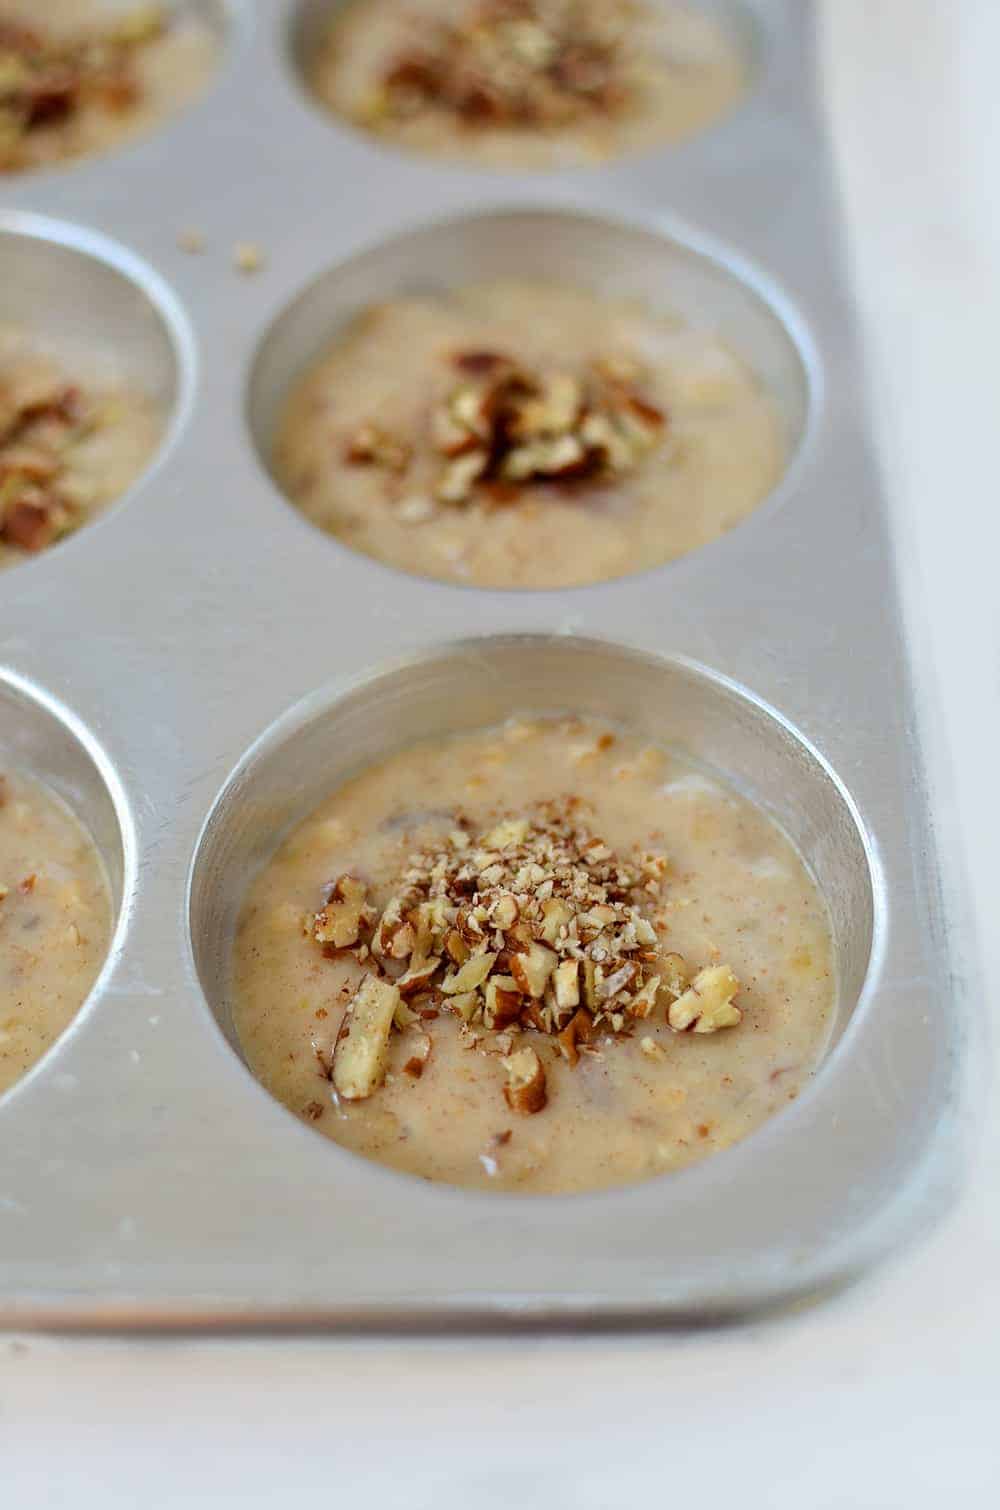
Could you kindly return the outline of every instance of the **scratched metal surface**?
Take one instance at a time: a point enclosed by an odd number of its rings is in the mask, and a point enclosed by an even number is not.
[[[223,63],[206,97],[154,136],[104,159],[0,184],[0,317],[16,313],[79,343],[103,343],[171,407],[171,426],[156,466],[105,518],[44,557],[0,576],[0,748],[33,764],[72,797],[104,847],[121,907],[113,950],[97,988],[65,1038],[0,1104],[0,1320],[62,1324],[571,1322],[684,1319],[744,1312],[839,1284],[928,1226],[961,1177],[964,1023],[943,917],[884,508],[870,450],[827,151],[818,125],[809,4],[756,2],[761,68],[741,109],[696,141],[594,169],[523,176],[485,173],[393,153],[332,122],[304,95],[291,58],[292,0],[228,6]],[[843,994],[838,1044],[808,1093],[747,1143],[689,1172],[609,1194],[560,1199],[497,1198],[424,1185],[355,1159],[298,1123],[251,1079],[227,1035],[223,948],[245,869],[342,768],[417,730],[557,698],[657,725],[767,801],[802,846],[835,903]],[[321,536],[281,499],[258,455],[277,393],[293,369],[357,302],[407,285],[481,273],[484,266],[637,287],[730,333],[773,379],[800,444],[785,484],[749,521],[710,548],[636,578],[558,593],[475,591],[402,576]],[[253,278],[232,271],[231,248],[240,239],[260,242],[267,265]],[[175,244],[186,226],[204,234],[207,252],[191,257]]]

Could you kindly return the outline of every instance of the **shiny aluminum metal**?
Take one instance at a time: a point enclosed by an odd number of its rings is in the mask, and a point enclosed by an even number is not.
[[[172,417],[159,459],[139,485],[96,523],[46,556],[0,575],[0,751],[24,758],[72,799],[105,850],[120,909],[113,949],[97,988],[67,1035],[0,1104],[0,1320],[25,1324],[414,1324],[689,1320],[742,1313],[838,1285],[926,1229],[960,1179],[964,1022],[941,902],[886,519],[870,449],[850,300],[839,262],[829,160],[817,118],[809,4],[756,0],[757,80],[739,111],[693,142],[586,171],[505,176],[399,155],[329,120],[304,93],[294,64],[299,8],[289,0],[229,5],[223,63],[206,98],[152,137],[104,159],[0,184],[0,311],[98,346],[158,392]],[[226,996],[226,940],[248,871],[346,769],[417,733],[552,705],[586,707],[674,738],[768,804],[803,849],[832,902],[842,987],[837,1043],[808,1093],[741,1146],[697,1168],[623,1191],[563,1198],[495,1197],[422,1184],[359,1160],[312,1133],[266,1095],[234,1052]],[[797,447],[778,493],[732,534],[692,556],[637,577],[563,592],[483,592],[403,576],[322,536],[281,498],[261,458],[283,385],[353,306],[398,287],[483,273],[484,267],[630,287],[719,326],[773,381]],[[233,270],[232,248],[257,241],[266,261],[254,277]],[[185,228],[205,236],[200,256],[177,246]]]

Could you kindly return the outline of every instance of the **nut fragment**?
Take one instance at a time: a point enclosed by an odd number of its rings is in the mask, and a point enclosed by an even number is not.
[[[346,1030],[342,1029],[335,1048],[332,1075],[334,1089],[346,1100],[362,1099],[372,1094],[384,1080],[389,1036],[401,998],[396,986],[371,974],[366,974],[348,1007],[345,1017]]]
[[[433,956],[429,958],[414,959],[407,970],[396,982],[400,995],[405,999],[412,997],[430,985],[440,965],[441,961],[439,957]]]
[[[689,990],[672,1003],[668,1011],[668,1023],[676,1031],[692,1030],[696,1033],[712,1033],[721,1029],[737,1025],[742,1019],[742,1011],[733,1003],[733,998],[740,989],[740,983],[727,965],[706,967],[696,975]]]
[[[562,4],[541,0],[470,0],[440,21],[424,19],[407,47],[386,60],[375,95],[365,100],[357,113],[362,123],[376,129],[394,120],[407,121],[428,112],[446,114],[470,131],[488,129],[546,131],[607,119],[634,104],[625,10],[621,7]]]
[[[412,923],[406,920],[393,933],[384,952],[392,959],[399,961],[405,960],[413,954],[416,946],[417,936],[416,931]]]
[[[333,887],[327,905],[312,919],[312,932],[316,942],[332,944],[337,948],[345,948],[356,944],[359,939],[363,920],[366,915],[367,887],[356,877],[346,874],[338,878]]]
[[[647,1017],[651,1014],[655,1007],[660,984],[660,976],[651,976],[643,984],[632,999],[631,1006],[632,1015],[640,1019]]]
[[[690,976],[686,960],[678,953],[672,952],[662,957],[659,963],[664,986],[674,997],[679,997],[687,990],[690,983]]]
[[[486,1027],[492,1030],[501,1029],[519,1020],[523,1004],[523,999],[515,981],[512,977],[504,975],[492,976],[486,987],[484,1021]]]
[[[390,435],[374,422],[361,425],[346,447],[345,460],[356,465],[371,464],[402,473],[419,448],[443,464],[431,488],[437,504],[459,508],[478,498],[491,508],[511,503],[528,484],[611,480],[635,468],[664,435],[667,416],[637,388],[638,381],[609,376],[609,369],[596,363],[582,373],[557,370],[533,372],[500,353],[469,353],[452,354],[449,365],[459,367],[463,379],[433,407],[425,427],[409,438]],[[421,493],[396,503],[397,517],[414,524],[430,518],[436,504]]]
[[[432,1041],[426,1034],[420,1034],[414,1045],[414,1051],[403,1065],[403,1073],[415,1079],[420,1079],[431,1053]]]
[[[484,982],[489,974],[497,957],[496,952],[492,952],[472,957],[456,971],[445,977],[441,984],[441,990],[447,995],[454,995],[474,990]]]
[[[541,930],[541,937],[547,944],[555,944],[561,931],[572,921],[574,914],[572,906],[566,901],[559,898],[552,898],[542,903],[543,924]]]
[[[593,1020],[585,1010],[581,1009],[576,1013],[558,1035],[558,1041],[561,1052],[573,1067],[579,1062],[578,1042],[588,1043],[593,1035]]]
[[[444,471],[435,488],[435,495],[441,502],[453,504],[465,502],[470,495],[473,485],[486,471],[489,460],[488,454],[481,450],[472,450],[467,453],[455,457]]]
[[[492,920],[496,927],[506,931],[512,928],[517,921],[520,915],[518,902],[514,896],[508,893],[501,896],[495,905],[492,912]]]
[[[556,968],[558,957],[552,950],[537,942],[532,942],[525,953],[516,954],[511,960],[511,974],[520,990],[531,997],[540,998],[543,994],[547,983]]]
[[[540,1112],[547,1103],[546,1077],[544,1068],[535,1049],[526,1046],[500,1060],[508,1076],[503,1095],[511,1109],[523,1114],[534,1114]]]
[[[465,1024],[470,1025],[483,1006],[482,999],[477,991],[470,991],[453,995],[449,998],[447,1004],[450,1010],[460,1017]]]
[[[396,1029],[402,1031],[419,1021],[418,1015],[405,1001],[401,1000],[394,1013],[393,1024]]]
[[[347,462],[357,465],[373,465],[398,473],[405,471],[412,455],[412,448],[408,443],[380,427],[369,422],[358,427],[347,442],[344,457]]]
[[[452,929],[447,935],[444,942],[445,951],[453,962],[457,965],[463,964],[469,957],[469,947],[457,929]]]
[[[502,850],[522,844],[528,832],[529,824],[525,817],[505,819],[484,835],[480,842],[485,850]]]
[[[579,981],[579,968],[577,960],[570,958],[559,963],[554,973],[556,1002],[559,1008],[564,1009],[578,1006],[580,998]]]

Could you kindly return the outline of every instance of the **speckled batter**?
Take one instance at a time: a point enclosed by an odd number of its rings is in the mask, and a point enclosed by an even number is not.
[[[103,964],[111,935],[111,898],[103,863],[92,840],[61,800],[35,780],[4,765],[0,757],[0,1094],[25,1074],[65,1030],[88,995]]]
[[[819,1063],[831,1033],[835,994],[829,924],[823,900],[793,847],[770,818],[728,787],[677,757],[587,721],[515,720],[501,729],[420,744],[378,763],[341,788],[288,838],[250,887],[239,921],[234,956],[234,1022],[250,1067],[271,1093],[324,1135],[357,1152],[423,1178],[494,1190],[565,1192],[623,1184],[682,1167],[739,1141],[800,1093]],[[460,812],[476,824],[568,795],[577,797],[594,830],[621,855],[654,848],[670,859],[658,912],[662,946],[701,966],[726,961],[739,978],[743,1022],[711,1037],[670,1031],[662,1005],[627,1037],[604,1034],[574,1068],[560,1055],[555,1039],[529,1029],[517,1037],[535,1046],[548,1076],[548,1104],[537,1115],[518,1115],[505,1105],[497,1035],[484,1031],[475,1046],[448,1010],[392,1036],[387,1082],[365,1100],[348,1102],[335,1096],[322,1068],[336,1041],[344,1006],[363,971],[350,956],[327,957],[303,931],[303,917],[324,904],[324,887],[345,870],[364,877],[384,906],[413,847]],[[423,1036],[431,1038],[431,1054],[419,1079],[401,1072]]]

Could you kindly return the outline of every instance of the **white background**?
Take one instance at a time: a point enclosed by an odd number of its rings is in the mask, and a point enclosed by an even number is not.
[[[481,1510],[625,1510],[642,1501],[808,1510],[916,1510],[1000,1504],[1000,1118],[991,1109],[963,1203],[936,1235],[839,1298],[802,1314],[721,1333],[606,1339],[343,1341],[320,1339],[218,1341],[0,1338],[0,1503],[5,1510],[334,1505]],[[1000,727],[1000,442],[1000,0],[825,0],[825,74],[869,359],[869,388],[901,545],[912,650],[934,715],[928,720],[940,828],[952,876],[964,868],[979,925],[983,1014],[996,1010],[999,810],[995,778]]]

